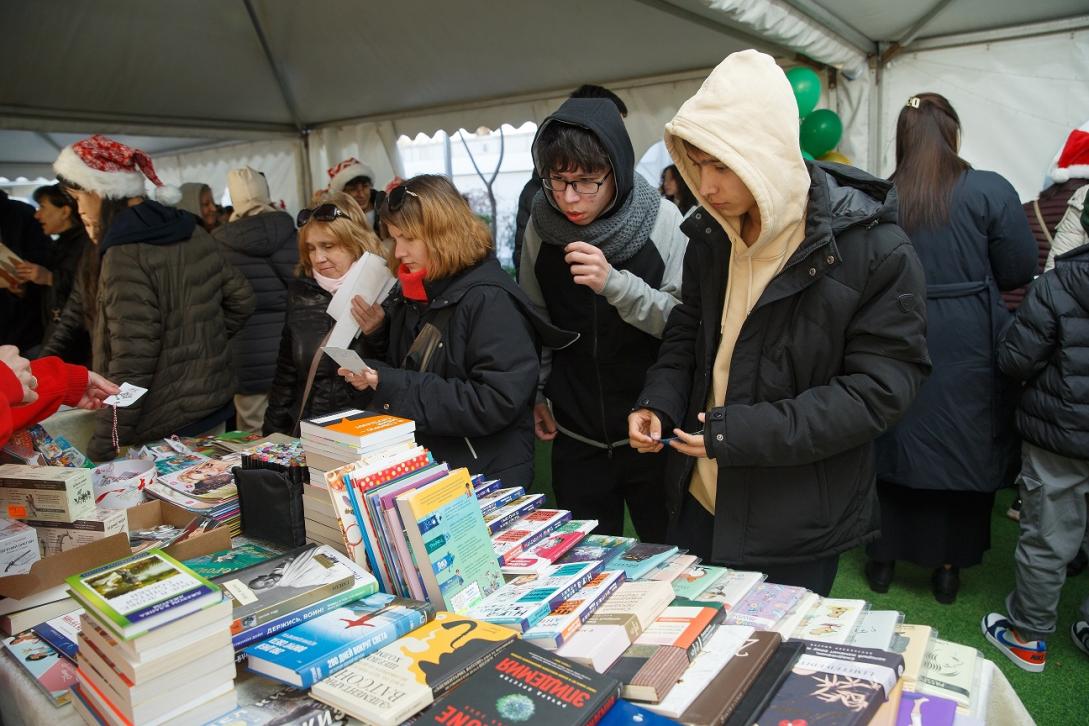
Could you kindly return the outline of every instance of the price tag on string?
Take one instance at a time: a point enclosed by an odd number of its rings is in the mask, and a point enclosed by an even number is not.
[[[124,408],[129,406],[143,396],[147,391],[147,389],[127,383],[121,383],[119,393],[110,396],[104,399],[103,403],[107,405]]]

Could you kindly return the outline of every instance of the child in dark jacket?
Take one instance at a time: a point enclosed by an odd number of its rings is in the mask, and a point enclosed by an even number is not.
[[[1066,576],[1065,566],[1077,553],[1086,530],[1089,489],[1089,245],[1084,245],[1056,259],[1056,266],[1034,282],[998,347],[998,363],[1003,373],[1026,383],[1016,421],[1023,440],[1023,463],[1018,482],[1022,504],[1019,539],[1015,553],[1015,588],[1006,601],[1007,616],[991,612],[980,623],[985,637],[1022,669],[1039,673],[1046,665],[1047,639],[1056,630],[1058,602]],[[1081,603],[1079,618],[1070,627],[1075,645],[1089,656],[1089,597]]]

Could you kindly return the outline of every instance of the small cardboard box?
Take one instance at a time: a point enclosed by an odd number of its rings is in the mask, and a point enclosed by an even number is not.
[[[0,596],[23,600],[63,584],[68,577],[131,555],[127,533],[119,533],[35,562],[28,574],[0,577]],[[127,510],[130,528],[144,528],[163,523],[185,526],[193,518],[192,514],[167,503],[152,501]],[[185,560],[231,548],[229,528],[223,527],[190,538],[165,549],[166,553],[179,560]]]
[[[21,521],[0,518],[0,574],[23,574],[29,572],[33,563],[39,560],[41,556],[35,531]]]
[[[0,465],[0,500],[5,516],[12,519],[70,522],[85,518],[93,513],[95,508],[93,484],[90,470],[86,469],[49,466],[41,467],[13,464]]]
[[[44,556],[52,555],[119,533],[128,531],[126,510],[116,510],[97,508],[91,517],[71,523],[27,520],[26,523],[34,528]]]
[[[175,505],[158,500],[153,500],[127,509],[129,530],[148,529],[163,524],[184,528],[198,517],[194,514]],[[231,539],[229,527],[221,527],[196,535],[191,535],[188,539],[165,548],[164,552],[178,560],[184,560],[231,548]]]

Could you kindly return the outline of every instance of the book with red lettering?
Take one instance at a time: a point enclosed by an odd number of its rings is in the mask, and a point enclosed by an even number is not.
[[[422,714],[416,723],[449,726],[457,724],[479,723],[491,726],[513,726],[530,723],[536,726],[592,726],[600,721],[619,698],[620,685],[617,680],[597,673],[524,641],[515,640],[485,667],[466,680],[461,687],[444,695]]]

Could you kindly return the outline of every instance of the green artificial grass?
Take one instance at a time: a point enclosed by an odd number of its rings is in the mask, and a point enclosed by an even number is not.
[[[961,571],[961,589],[954,605],[942,605],[935,601],[930,590],[931,570],[901,562],[897,564],[896,575],[888,594],[876,594],[869,589],[863,573],[865,555],[861,548],[846,553],[841,557],[832,597],[866,599],[874,609],[902,611],[907,622],[934,626],[940,638],[975,647],[1001,669],[1033,718],[1040,724],[1067,723],[1081,720],[1076,714],[1084,712],[1089,681],[1089,659],[1074,646],[1069,635],[1070,624],[1078,618],[1078,606],[1089,594],[1089,575],[1084,573],[1067,581],[1060,604],[1057,632],[1049,642],[1047,667],[1043,673],[1029,673],[1017,667],[983,637],[979,623],[983,616],[991,611],[1004,612],[1005,597],[1013,587],[1013,555],[1018,535],[1018,524],[1006,518],[1005,513],[1015,495],[1011,489],[998,493],[992,518],[992,545],[981,565]],[[550,502],[555,503],[551,484],[550,444],[539,444],[536,451],[534,491],[545,492]],[[629,517],[625,518],[625,536],[636,536]]]

